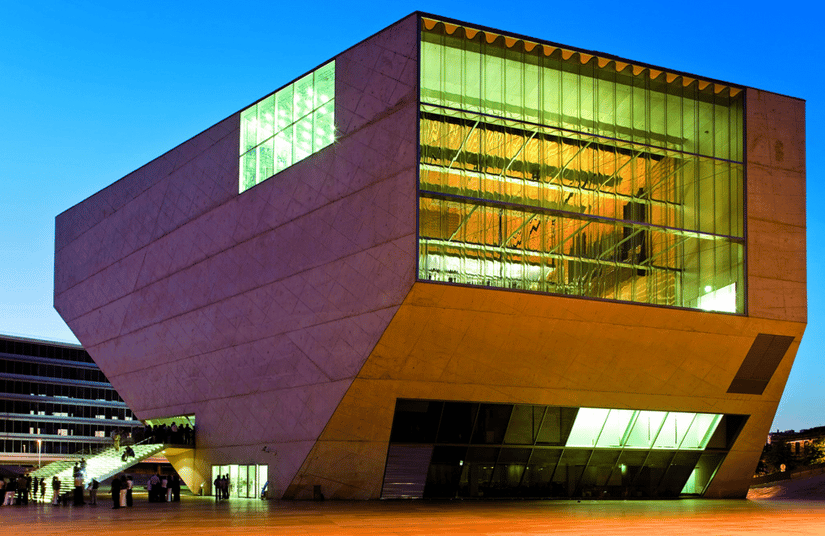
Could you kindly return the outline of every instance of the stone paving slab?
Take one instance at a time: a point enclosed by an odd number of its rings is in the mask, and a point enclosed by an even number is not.
[[[382,535],[403,536],[448,535],[544,535],[548,534],[665,535],[825,534],[825,501],[680,500],[668,501],[455,501],[435,502],[425,501],[315,502],[238,499],[216,503],[212,498],[184,496],[180,503],[150,503],[138,495],[134,507],[112,510],[110,500],[101,501],[97,506],[65,507],[38,504],[26,506],[0,507],[0,525],[6,534],[68,535],[180,535],[193,536],[220,535]]]

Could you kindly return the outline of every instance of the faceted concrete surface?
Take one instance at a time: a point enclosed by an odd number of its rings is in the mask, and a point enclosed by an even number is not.
[[[209,497],[182,497],[182,503],[152,504],[139,497],[132,509],[111,510],[109,500],[96,507],[55,507],[47,505],[0,508],[0,518],[7,534],[65,535],[69,530],[72,534],[141,535],[151,534],[222,535],[298,534],[303,535],[381,535],[418,536],[442,534],[457,535],[544,535],[548,534],[663,535],[701,534],[706,535],[822,534],[825,526],[825,502],[720,500],[636,501],[554,501],[350,502],[328,501],[324,503],[238,499],[217,503]]]
[[[738,316],[568,298],[419,282],[414,286],[330,420],[301,470],[305,489],[320,483],[329,498],[379,498],[395,404],[384,401],[409,398],[550,405],[691,411],[751,415],[747,423],[708,491],[707,496],[725,498],[745,496],[804,328],[804,324]],[[796,338],[763,395],[728,394],[727,389],[758,332],[790,334]],[[308,491],[296,498],[311,497]]]
[[[231,116],[57,217],[55,307],[140,420],[196,414],[199,450],[187,466],[177,465],[189,487],[211,486],[211,464],[269,464],[272,493],[282,495],[414,282],[416,249],[417,91],[417,19],[411,16],[336,56],[336,143],[238,196],[238,113]]]

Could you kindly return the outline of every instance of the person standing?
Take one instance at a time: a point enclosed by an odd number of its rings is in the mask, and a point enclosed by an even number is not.
[[[125,475],[121,475],[120,478],[121,484],[120,495],[120,499],[119,503],[121,507],[125,507],[126,505],[128,487],[126,477]]]
[[[172,492],[172,499],[175,503],[180,501],[180,492],[181,480],[178,474],[174,473],[172,476],[172,486],[171,484]]]
[[[28,505],[28,493],[26,476],[20,475],[17,480],[17,505]]]
[[[58,505],[58,501],[60,492],[61,483],[58,476],[54,475],[52,482],[53,498],[52,505]]]
[[[126,480],[127,487],[126,494],[126,506],[131,507],[133,506],[133,497],[132,493],[133,487],[133,479],[131,475],[127,475]]]
[[[40,479],[40,497],[41,501],[43,501],[45,497],[46,487],[46,481],[45,477],[44,477]]]
[[[99,488],[99,483],[96,478],[92,478],[91,482],[89,484],[90,502],[92,505],[96,505],[97,492]]]
[[[157,502],[157,496],[159,492],[160,484],[160,477],[156,474],[154,474],[150,477],[147,488],[149,492],[148,497],[149,502]]]
[[[111,486],[111,491],[113,503],[112,509],[116,509],[120,508],[120,501],[121,481],[119,477],[115,477],[112,481]]]
[[[4,506],[12,506],[14,503],[14,498],[17,488],[17,480],[12,477],[6,485],[4,489],[6,490]]]
[[[83,475],[83,471],[77,462],[74,467],[73,475],[74,481],[74,505],[77,506],[84,505]]]

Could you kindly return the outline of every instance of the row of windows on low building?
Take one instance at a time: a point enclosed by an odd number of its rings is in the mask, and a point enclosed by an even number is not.
[[[18,417],[0,420],[0,433],[51,435],[105,437],[111,430],[126,426],[131,426],[133,422],[130,415],[124,422],[110,420],[106,421],[101,418],[100,423],[78,423],[61,420],[57,416],[55,421],[35,421],[23,420]]]
[[[88,363],[95,364],[89,355],[82,347],[76,346],[69,346],[57,343],[53,343],[46,341],[37,341],[22,339],[11,337],[0,336],[0,354],[6,354],[54,359],[60,359],[72,362]]]
[[[43,417],[53,416],[58,417],[69,417],[93,419],[130,420],[134,417],[125,404],[120,407],[107,407],[91,404],[86,405],[74,404],[67,400],[67,403],[63,404],[22,400],[8,400],[0,399],[0,413],[23,415],[37,415]]]
[[[66,365],[53,364],[19,360],[20,359],[0,359],[0,373],[14,374],[45,377],[50,378],[109,383],[104,374],[99,369],[83,366],[77,366],[73,363],[66,363]]]
[[[96,387],[73,385],[64,385],[52,383],[45,383],[7,379],[0,379],[0,393],[8,393],[12,394],[57,397],[63,397],[77,399],[112,401],[122,401],[116,391],[110,387]]]

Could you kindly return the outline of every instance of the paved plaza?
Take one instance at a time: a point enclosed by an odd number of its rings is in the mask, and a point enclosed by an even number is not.
[[[588,501],[443,501],[298,502],[236,499],[215,504],[212,498],[185,496],[180,503],[159,504],[146,502],[145,497],[137,497],[134,508],[113,510],[110,501],[101,502],[98,506],[66,507],[35,505],[0,508],[0,524],[6,534],[67,535],[161,534],[204,535],[384,535],[417,536],[445,534],[456,536],[468,534],[503,535],[586,534],[619,535],[664,535],[825,534],[825,501],[756,500]]]

